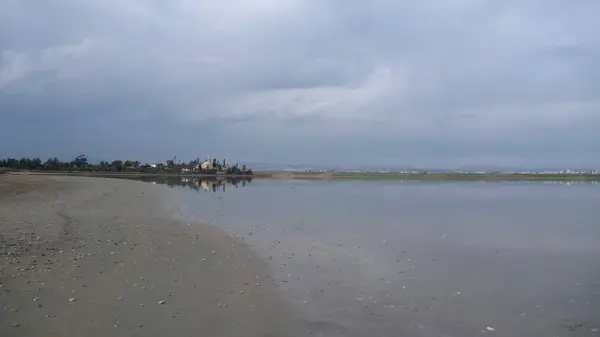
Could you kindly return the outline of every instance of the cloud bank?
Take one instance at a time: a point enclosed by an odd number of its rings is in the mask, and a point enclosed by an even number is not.
[[[6,0],[0,6],[0,156],[73,156],[82,151],[95,158],[133,157],[145,160],[161,160],[173,156],[193,158],[211,152],[235,159],[281,163],[325,163],[455,167],[463,165],[554,166],[600,166],[600,26],[594,13],[600,13],[600,3],[592,0],[575,1],[541,0],[486,2],[471,0],[401,2],[386,0],[361,1],[309,0],[138,1]]]

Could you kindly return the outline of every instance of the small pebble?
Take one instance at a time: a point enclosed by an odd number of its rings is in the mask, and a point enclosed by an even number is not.
[[[166,302],[162,300],[158,302],[158,304],[162,304],[161,305],[166,303]]]
[[[69,302],[75,302],[76,300],[76,298],[72,297],[74,298],[69,298]]]

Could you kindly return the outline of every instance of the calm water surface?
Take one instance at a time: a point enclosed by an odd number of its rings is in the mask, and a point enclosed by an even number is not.
[[[203,184],[207,190],[178,187],[175,192],[188,218],[210,222],[246,240],[257,253],[269,262],[282,295],[302,317],[309,334],[321,336],[600,336],[600,185],[575,185],[531,183],[421,183],[286,181],[255,180],[242,186]]]

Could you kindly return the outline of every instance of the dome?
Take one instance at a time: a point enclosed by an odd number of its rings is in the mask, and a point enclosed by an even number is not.
[[[212,169],[212,162],[211,162],[207,160],[208,161],[204,161],[201,165],[201,169],[205,170],[209,170]]]

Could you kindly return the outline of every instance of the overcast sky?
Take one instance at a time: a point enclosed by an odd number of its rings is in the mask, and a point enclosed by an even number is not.
[[[182,159],[205,157],[208,153],[233,160],[299,164],[324,163],[457,167],[465,165],[540,166],[600,166],[600,0],[418,0],[250,0],[127,0],[1,0],[0,5],[0,156],[58,156],[67,160],[82,152],[95,159],[135,158],[144,161],[165,160],[175,155]]]

